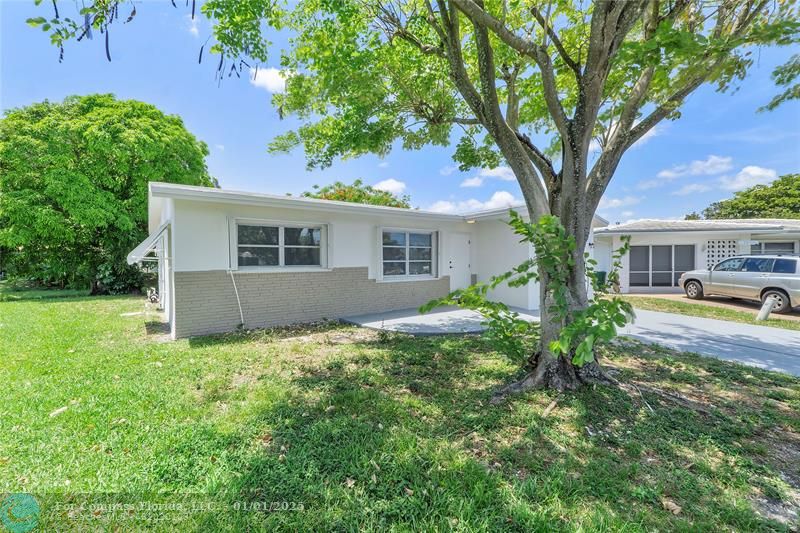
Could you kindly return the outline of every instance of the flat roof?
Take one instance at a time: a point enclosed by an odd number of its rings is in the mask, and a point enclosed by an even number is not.
[[[443,213],[425,210],[382,206],[312,198],[241,191],[158,182],[149,182],[149,190],[152,197],[229,203],[287,208],[293,207],[316,210],[335,211],[359,214],[373,214],[420,217],[434,219],[457,221],[464,221],[505,215],[511,209],[522,210],[524,215],[527,210],[523,203],[510,206],[460,214]],[[604,224],[609,224],[604,218],[595,215],[595,221]]]
[[[150,182],[149,186],[150,194],[154,197],[216,202],[287,208],[295,207],[307,209],[367,214],[367,213],[388,215],[411,216],[458,221],[462,221],[466,218],[462,215],[435,212],[423,210],[373,205],[321,199],[239,191],[197,186],[182,185],[159,182]]]
[[[645,219],[596,229],[595,234],[618,234],[672,232],[695,232],[699,231],[712,232],[741,231],[772,232],[791,231],[800,231],[800,220],[784,219],[730,219],[708,220],[669,220]]]

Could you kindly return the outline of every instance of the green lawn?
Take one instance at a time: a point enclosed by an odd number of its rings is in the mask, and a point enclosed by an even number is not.
[[[769,320],[757,322],[755,318],[758,312],[758,308],[748,311],[732,308],[726,308],[654,297],[619,295],[637,308],[648,310],[659,311],[699,317],[719,319],[736,322],[767,326],[800,331],[800,321],[778,318],[775,314],[771,314]]]
[[[659,531],[781,531],[796,527],[800,479],[800,379],[627,342],[605,350],[606,361],[627,388],[591,388],[575,394],[531,393],[497,406],[488,404],[494,388],[514,377],[515,369],[478,337],[424,337],[387,336],[340,325],[253,332],[170,342],[142,314],[143,298],[105,297],[0,302],[0,492],[32,492],[42,507],[40,530],[64,529],[253,530],[370,530]]]
[[[52,289],[30,289],[26,287],[12,284],[7,281],[0,281],[0,302],[7,301],[32,300],[60,298],[65,298],[81,296],[87,296],[89,291],[76,289],[64,289],[60,290]]]

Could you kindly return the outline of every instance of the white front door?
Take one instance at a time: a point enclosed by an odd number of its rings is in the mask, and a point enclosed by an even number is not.
[[[468,287],[471,283],[470,252],[470,235],[465,233],[449,233],[447,246],[448,256],[448,260],[445,266],[443,275],[450,275],[450,289],[454,290]]]

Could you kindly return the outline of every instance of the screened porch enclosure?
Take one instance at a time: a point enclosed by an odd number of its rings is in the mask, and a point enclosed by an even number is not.
[[[629,256],[629,287],[676,287],[680,277],[684,272],[695,269],[695,245],[677,245],[669,244],[665,245],[636,245],[630,247]]]

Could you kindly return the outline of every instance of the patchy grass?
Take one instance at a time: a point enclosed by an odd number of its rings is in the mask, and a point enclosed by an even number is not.
[[[166,343],[145,331],[152,317],[133,315],[144,307],[142,298],[107,297],[0,302],[0,493],[25,491],[34,494],[42,506],[41,530],[54,529],[269,530],[389,530],[643,531],[676,530],[778,531],[796,529],[800,470],[800,379],[630,342],[609,346],[602,354],[625,388],[592,388],[573,393],[532,392],[495,407],[488,403],[495,387],[513,378],[516,370],[478,336],[410,338],[335,325],[247,332]]]
[[[638,309],[657,311],[737,322],[800,331],[800,321],[777,318],[773,313],[768,320],[759,322],[755,320],[759,309],[755,309],[751,312],[736,309],[705,305],[698,303],[691,303],[662,298],[639,296],[633,296],[619,295]]]

